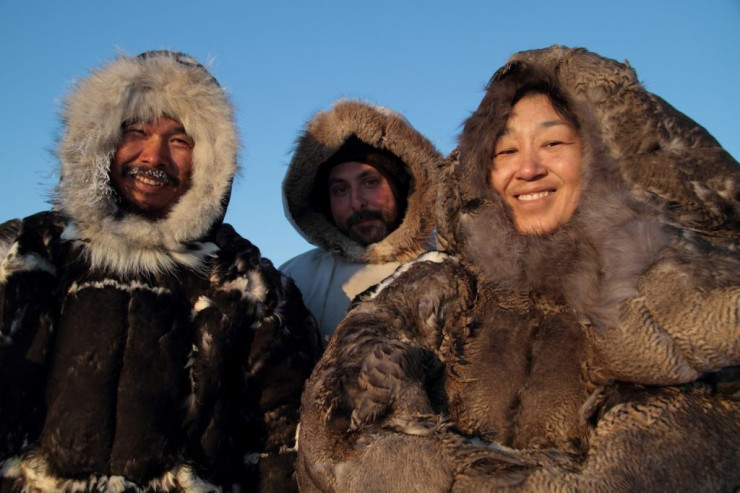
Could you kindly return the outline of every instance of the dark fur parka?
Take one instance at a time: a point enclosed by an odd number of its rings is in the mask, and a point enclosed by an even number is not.
[[[53,210],[0,225],[0,481],[4,487],[34,491],[144,491],[293,490],[294,441],[300,393],[321,349],[314,321],[302,303],[296,286],[261,256],[258,249],[222,222],[237,165],[238,137],[226,93],[203,67],[185,54],[154,52],[134,57],[122,56],[82,80],[68,99],[64,114],[65,133],[60,143],[61,178]],[[163,114],[177,120],[194,140],[192,185],[164,219],[155,221],[124,209],[108,177],[108,167],[125,122],[148,121]]]
[[[492,79],[480,107],[466,122],[458,145],[440,179],[437,208],[439,249],[403,266],[391,277],[356,300],[309,381],[303,396],[298,471],[301,491],[735,491],[740,485],[740,404],[737,393],[737,366],[740,362],[740,290],[738,165],[702,127],[643,89],[630,66],[606,59],[584,50],[555,47],[516,54]],[[514,93],[533,82],[557,87],[576,116],[584,144],[583,193],[573,218],[550,234],[524,236],[515,230],[508,207],[487,183],[494,146],[510,115]]]

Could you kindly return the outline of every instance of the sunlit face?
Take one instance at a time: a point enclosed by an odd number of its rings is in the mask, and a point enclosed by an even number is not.
[[[493,165],[490,172],[490,183],[511,208],[516,228],[521,234],[548,234],[570,219],[577,207],[582,191],[582,142],[576,128],[556,112],[548,97],[542,93],[522,97],[513,107],[504,133],[498,140],[495,146]]]
[[[194,141],[185,131],[180,123],[168,117],[162,117],[151,122],[129,124],[124,127],[121,141],[116,150],[110,169],[110,176],[112,184],[129,209],[153,219],[163,218],[178,200],[190,187]]]
[[[368,245],[382,240],[397,226],[398,216],[396,201],[387,178],[371,165],[352,161],[336,165],[329,171],[328,184],[331,214],[335,224],[343,233],[363,245]]]

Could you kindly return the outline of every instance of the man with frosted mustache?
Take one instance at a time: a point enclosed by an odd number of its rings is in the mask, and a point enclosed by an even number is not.
[[[432,247],[431,235],[433,229],[435,165],[443,159],[432,144],[416,130],[399,114],[386,108],[354,100],[340,100],[329,110],[320,112],[310,119],[300,137],[283,184],[283,194],[286,215],[301,235],[317,247],[286,262],[280,269],[295,280],[304,297],[304,301],[315,317],[325,341],[331,336],[355,296],[390,275],[402,262],[410,260]]]
[[[0,491],[295,491],[293,468],[300,393],[321,349],[315,325],[294,284],[223,220],[237,167],[238,134],[229,97],[205,67],[188,55],[165,50],[119,57],[80,80],[67,99],[63,116],[64,130],[57,153],[61,170],[52,210],[0,224]]]

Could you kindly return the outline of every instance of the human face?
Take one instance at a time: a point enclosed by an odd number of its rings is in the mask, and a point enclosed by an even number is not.
[[[190,188],[192,168],[192,154],[195,143],[179,122],[167,117],[145,123],[131,123],[124,127],[121,141],[116,150],[111,164],[110,175],[112,184],[128,208],[151,219],[158,219],[164,217],[178,200]]]
[[[548,234],[570,219],[577,207],[582,192],[582,142],[575,127],[556,112],[548,96],[540,93],[523,97],[514,105],[505,130],[495,145],[493,164],[490,173],[490,183],[510,206],[517,231],[523,234]]]
[[[352,161],[336,165],[330,170],[329,179],[330,210],[335,224],[346,235],[363,245],[368,245],[382,240],[397,226],[398,216],[396,201],[389,183],[385,176],[370,164]]]

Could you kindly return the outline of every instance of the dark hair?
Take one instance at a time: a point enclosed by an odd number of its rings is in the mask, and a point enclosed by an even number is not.
[[[518,102],[526,96],[536,95],[541,94],[546,96],[550,101],[556,113],[561,117],[570,123],[578,130],[580,130],[580,124],[576,114],[572,111],[571,106],[567,99],[557,87],[545,81],[527,84],[518,89],[511,101],[511,108]]]

